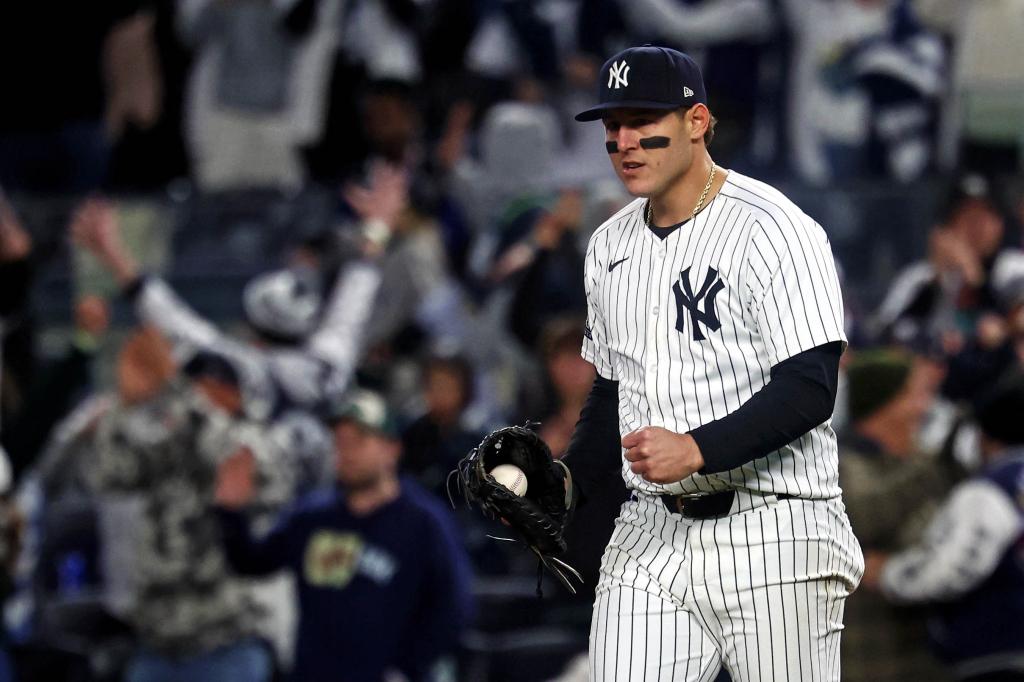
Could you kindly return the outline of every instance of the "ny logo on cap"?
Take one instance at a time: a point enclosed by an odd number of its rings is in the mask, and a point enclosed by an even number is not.
[[[618,89],[621,87],[628,87],[628,73],[630,68],[624,60],[613,64],[609,71],[609,78],[607,88],[612,89],[614,83],[614,89]]]
[[[694,91],[688,87],[684,87],[684,97],[690,97],[694,95]]]

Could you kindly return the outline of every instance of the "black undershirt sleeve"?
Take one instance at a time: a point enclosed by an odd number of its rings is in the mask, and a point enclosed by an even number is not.
[[[610,476],[620,476],[621,462],[621,442],[618,426],[618,382],[598,375],[595,379],[572,435],[566,454],[562,460],[570,469],[577,492],[581,497],[580,502],[585,501],[588,490],[593,491],[603,489],[602,480]]]
[[[830,417],[833,410],[837,389],[839,360],[842,353],[842,342],[833,342],[800,353],[771,368],[771,380],[736,411],[722,418],[701,426],[691,432],[701,450],[706,463],[700,473],[705,474],[727,471],[770,453],[800,437]],[[618,382],[597,375],[582,411],[563,460],[569,467],[582,502],[586,500],[588,490],[599,490],[606,477],[619,475],[621,467],[621,437],[618,430]]]
[[[707,474],[727,471],[764,456],[799,438],[828,419],[833,411],[837,391],[839,362],[842,352],[842,343],[837,341],[802,352],[776,365],[771,369],[769,382],[734,412],[694,429],[691,434],[700,448],[706,464],[698,473]]]

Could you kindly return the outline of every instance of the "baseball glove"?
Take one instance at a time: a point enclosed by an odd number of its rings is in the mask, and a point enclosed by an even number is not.
[[[573,576],[582,583],[579,573],[556,556],[567,550],[563,534],[573,512],[574,498],[569,469],[561,462],[554,459],[548,447],[528,424],[524,426],[505,427],[488,434],[458,465],[452,475],[456,476],[467,503],[477,505],[486,516],[504,521],[539,558],[538,577],[538,594],[540,590],[542,569],[547,568],[572,594],[576,591],[568,577]],[[521,497],[496,481],[490,472],[501,464],[512,464],[523,471],[528,481],[527,493]]]

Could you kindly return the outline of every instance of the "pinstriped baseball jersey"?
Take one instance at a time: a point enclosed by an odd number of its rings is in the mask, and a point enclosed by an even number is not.
[[[647,201],[638,198],[602,225],[591,238],[586,258],[587,326],[582,353],[604,378],[619,381],[619,428],[622,434],[653,424],[681,434],[733,412],[769,381],[771,367],[801,352],[833,341],[845,341],[841,292],[829,243],[823,229],[776,189],[731,170],[720,191],[703,211],[662,240],[648,229],[644,216]],[[810,498],[831,498],[839,495],[836,439],[829,420],[779,450],[736,469],[717,474],[691,476],[671,485],[654,484],[633,473],[624,459],[622,472],[628,486],[642,492],[682,494],[738,488]]]

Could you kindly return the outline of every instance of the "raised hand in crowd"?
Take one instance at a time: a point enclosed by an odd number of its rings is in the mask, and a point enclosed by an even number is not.
[[[116,380],[118,397],[124,405],[137,405],[147,402],[159,394],[177,372],[170,343],[154,327],[144,326],[134,331],[122,345],[116,364]]]
[[[398,227],[401,217],[409,205],[409,173],[405,168],[377,160],[371,166],[367,185],[348,183],[342,189],[343,197],[363,223],[364,254],[372,256],[380,253],[386,246],[391,236]]]
[[[567,189],[562,191],[554,207],[540,219],[534,229],[534,239],[540,248],[553,249],[558,245],[565,233],[577,231],[582,223],[583,203],[582,193],[575,189]]]
[[[221,462],[218,468],[214,500],[219,506],[232,510],[240,510],[247,506],[253,498],[255,493],[255,460],[252,451],[246,447],[242,447],[232,455]]]
[[[108,86],[107,91],[105,119],[107,131],[111,139],[117,140],[130,124],[144,131],[150,129],[158,122],[162,111],[163,87],[155,38],[155,16],[149,12],[139,12],[113,26],[105,41],[104,68]]]
[[[74,243],[92,253],[114,277],[120,287],[124,288],[138,277],[138,265],[124,247],[116,207],[109,201],[97,198],[90,198],[78,207],[72,217],[70,229]]]
[[[453,104],[449,110],[445,122],[445,126],[434,152],[434,160],[439,170],[446,173],[452,170],[455,166],[465,155],[471,130],[475,108],[471,102],[465,101],[460,101]]]
[[[980,286],[984,282],[985,270],[979,255],[969,242],[959,233],[943,227],[933,229],[929,237],[929,259],[938,272],[943,273],[955,274],[961,278],[965,284],[974,287]]]
[[[531,264],[535,257],[537,250],[548,251],[556,249],[566,233],[577,231],[582,223],[583,199],[581,192],[575,189],[567,189],[562,191],[555,205],[538,218],[528,239],[520,242],[507,249],[496,262],[491,273],[491,279],[496,282],[500,282]]]

